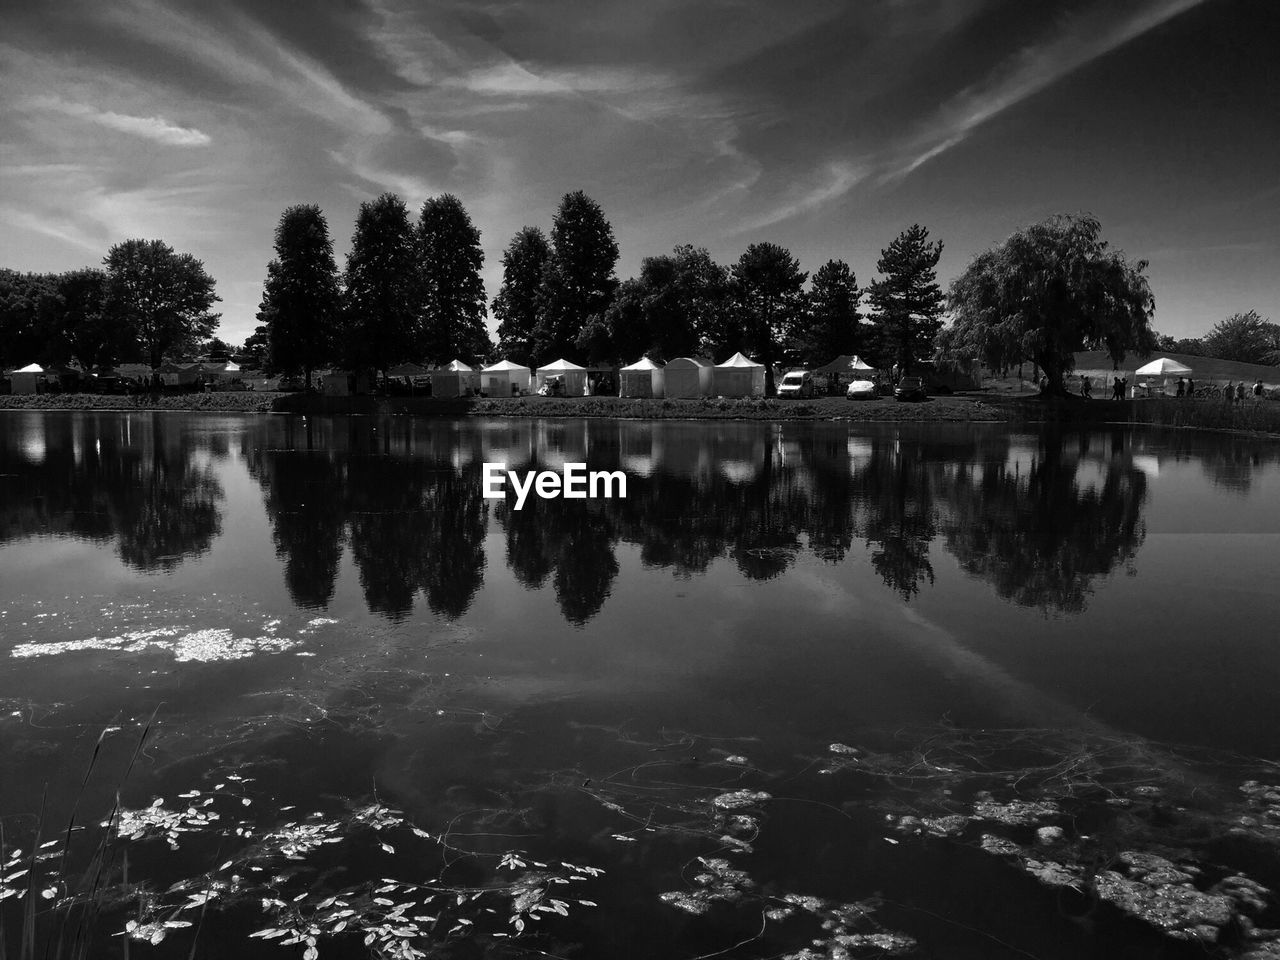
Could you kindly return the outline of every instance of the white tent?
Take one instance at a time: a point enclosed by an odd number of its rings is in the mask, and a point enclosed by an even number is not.
[[[664,377],[663,367],[647,357],[642,357],[638,362],[622,367],[619,372],[619,397],[658,398],[663,397]]]
[[[490,366],[483,368],[481,372],[481,392],[490,397],[509,397],[518,393],[522,394],[530,391],[532,373],[530,368],[507,360],[503,360]]]
[[[714,383],[715,393],[726,397],[765,396],[765,370],[764,366],[749,359],[739,352],[723,363],[715,366]]]
[[[712,396],[714,385],[714,369],[711,363],[700,358],[683,357],[674,359],[667,363],[663,371],[664,379],[664,395],[668,398],[689,398]]]
[[[1165,357],[1153,361],[1135,370],[1135,376],[1181,376],[1192,372],[1191,368],[1169,358]]]
[[[46,371],[35,362],[24,367],[10,371],[8,375],[11,386],[11,393],[16,394],[33,394],[37,392],[37,384]]]
[[[471,395],[480,391],[480,373],[459,360],[455,359],[445,367],[431,372],[432,396],[438,398],[448,398]]]
[[[563,376],[565,396],[582,396],[586,395],[587,373],[585,368],[562,358],[554,362],[537,369],[536,374],[536,387],[540,389],[546,381],[547,376]]]

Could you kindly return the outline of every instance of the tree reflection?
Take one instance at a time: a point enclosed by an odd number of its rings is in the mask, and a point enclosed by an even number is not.
[[[205,553],[220,532],[223,492],[207,461],[220,452],[211,447],[208,439],[158,415],[146,417],[34,415],[0,434],[0,470],[3,495],[0,499],[0,543],[42,535],[64,536],[99,542],[113,542],[124,564],[143,571],[168,571],[187,558]]]
[[[1021,605],[1065,612],[1083,611],[1094,581],[1133,559],[1146,534],[1140,515],[1147,495],[1147,476],[1121,451],[1105,461],[1094,459],[1091,481],[1086,483],[1080,468],[1091,458],[1077,443],[1073,449],[1067,446],[1061,433],[1042,434],[1036,447],[1021,458],[951,472],[939,486],[950,507],[944,529],[945,544],[965,571],[992,584],[999,595]]]

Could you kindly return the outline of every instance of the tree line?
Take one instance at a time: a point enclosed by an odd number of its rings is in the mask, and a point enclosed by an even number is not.
[[[501,285],[491,305],[499,336],[495,351],[484,326],[485,302],[479,233],[461,202],[451,194],[427,200],[414,224],[404,200],[389,192],[361,205],[345,269],[339,274],[323,213],[314,205],[293,206],[281,215],[252,345],[266,345],[276,370],[307,373],[326,362],[385,370],[401,360],[436,365],[458,358],[474,364],[499,356],[535,367],[562,357],[593,364],[629,362],[644,354],[661,362],[680,356],[726,356],[738,350],[752,354],[770,370],[777,363],[818,365],[842,353],[862,352],[906,365],[928,353],[940,325],[944,298],[935,276],[942,247],[919,225],[909,228],[884,250],[877,266],[881,275],[862,290],[847,262],[833,258],[810,277],[787,249],[772,243],[752,243],[733,266],[718,265],[704,248],[681,244],[670,254],[644,258],[639,276],[619,282],[615,271],[620,252],[612,228],[599,204],[580,190],[563,196],[548,235],[538,226],[523,226],[505,248]]]
[[[209,309],[219,300],[214,291],[214,282],[194,255],[178,252],[160,240],[131,239],[110,247],[101,268],[87,268],[58,273],[26,273],[0,268],[0,370],[35,362],[47,367],[75,363],[87,370],[111,367],[124,359],[145,358],[156,368],[165,358],[193,353],[209,340],[220,318]]]
[[[717,264],[706,249],[687,244],[642,260],[638,276],[617,280],[618,244],[601,206],[580,190],[563,195],[549,231],[525,225],[504,249],[501,285],[487,303],[479,232],[459,198],[448,194],[427,199],[414,219],[403,199],[389,192],[361,204],[344,269],[338,269],[326,219],[317,205],[291,205],[278,220],[254,334],[244,344],[252,363],[274,372],[311,374],[326,365],[385,370],[405,360],[436,366],[457,358],[475,364],[501,356],[534,367],[562,357],[591,364],[627,363],[643,355],[662,362],[681,356],[726,357],[739,350],[765,364],[770,383],[775,366],[819,366],[842,354],[860,354],[875,366],[909,371],[921,358],[978,363],[1000,371],[1030,359],[1045,373],[1049,391],[1062,392],[1076,351],[1105,348],[1118,368],[1128,354],[1146,355],[1156,348],[1258,363],[1280,363],[1280,327],[1252,311],[1223,320],[1203,339],[1175,340],[1152,330],[1155,304],[1143,260],[1132,261],[1102,238],[1101,222],[1088,215],[1059,215],[1029,226],[974,258],[944,294],[935,274],[943,246],[916,223],[881,250],[876,277],[863,287],[844,260],[830,259],[810,276],[788,249],[770,242],[752,242],[732,265]],[[0,366],[77,363],[89,370],[142,356],[151,366],[210,347],[216,324],[214,283],[200,261],[157,240],[134,239],[112,246],[100,267],[47,275],[0,270]],[[496,348],[485,327],[486,308],[498,323]]]

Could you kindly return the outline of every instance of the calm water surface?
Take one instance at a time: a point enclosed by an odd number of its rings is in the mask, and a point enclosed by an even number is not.
[[[129,869],[156,890],[200,876],[232,857],[197,940],[211,957],[302,954],[243,934],[274,925],[254,883],[273,875],[282,903],[386,876],[471,892],[568,864],[603,869],[559,885],[577,898],[537,913],[519,944],[511,896],[456,924],[422,893],[417,914],[447,955],[686,957],[795,955],[822,932],[913,937],[918,956],[1157,956],[1206,951],[1090,906],[1089,890],[1045,886],[979,846],[980,824],[944,839],[899,826],[901,816],[969,815],[980,789],[1056,797],[1069,836],[1156,830],[1180,786],[1204,800],[1204,817],[1237,817],[1246,755],[1280,763],[1280,663],[1274,650],[1280,595],[1280,445],[1210,435],[1126,429],[1016,432],[1004,426],[443,420],[9,413],[0,416],[0,804],[8,849],[28,844],[43,802],[45,836],[108,819],[118,791],[122,808],[211,803],[220,820],[184,829],[176,853],[162,839],[133,841]],[[504,503],[481,498],[481,462],[551,470],[570,460],[628,473],[627,500]],[[286,823],[330,824],[374,802],[406,819],[291,858],[261,852]],[[147,908],[104,913],[94,955],[119,955],[125,919],[197,918],[142,898]],[[859,923],[810,907],[771,918],[788,893],[870,905]],[[1280,881],[1262,836],[1241,855],[1257,879]],[[875,955],[891,941],[849,940],[812,956]],[[360,938],[324,936],[320,956],[366,956]],[[188,956],[194,928],[174,927],[154,955]],[[1013,750],[1047,775],[1024,782],[1003,767]],[[92,828],[66,854],[79,871],[92,866]],[[1086,799],[1133,821],[1101,820],[1070,804]],[[51,879],[50,910],[75,884]],[[1033,845],[1030,820],[1005,835]],[[704,902],[679,904],[678,893],[702,890]]]

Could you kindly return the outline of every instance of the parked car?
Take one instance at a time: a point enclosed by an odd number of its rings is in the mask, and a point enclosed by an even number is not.
[[[868,380],[854,380],[848,386],[846,392],[847,398],[855,400],[871,400],[876,398],[877,394],[876,384],[872,381]]]
[[[914,376],[904,376],[899,381],[894,393],[895,399],[901,401],[919,401],[928,398],[923,378]]]
[[[781,382],[778,386],[777,391],[779,397],[812,397],[814,391],[812,373],[808,371],[792,371],[785,374]]]

